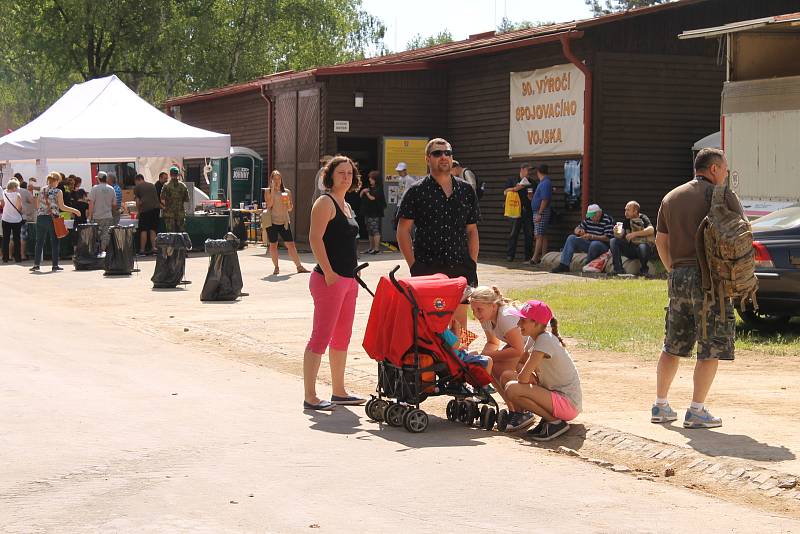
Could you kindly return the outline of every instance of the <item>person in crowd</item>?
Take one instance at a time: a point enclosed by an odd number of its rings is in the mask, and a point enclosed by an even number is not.
[[[88,219],[98,224],[98,230],[100,241],[100,251],[106,251],[110,238],[109,228],[114,224],[113,214],[117,199],[116,194],[112,186],[108,184],[108,175],[103,171],[99,171],[96,177],[98,183],[91,190],[89,194],[89,208],[87,214]]]
[[[406,162],[399,162],[396,166],[395,170],[396,170],[398,178],[398,183],[402,185],[400,198],[398,200],[398,207],[402,202],[402,200],[405,194],[413,185],[419,181],[418,177],[409,174]]]
[[[158,174],[158,180],[155,184],[156,191],[159,199],[161,198],[161,194],[163,187],[168,181],[168,173],[163,171]]]
[[[346,193],[345,200],[351,208],[352,208],[359,226],[359,239],[363,239],[367,237],[367,233],[364,215],[362,205],[362,198],[359,194],[362,185],[360,182],[357,187],[351,190]]]
[[[548,247],[547,232],[551,218],[552,186],[549,174],[549,167],[545,164],[540,164],[536,169],[536,177],[539,182],[537,185],[530,204],[533,217],[534,234],[535,244],[533,255],[530,260],[531,264],[535,265],[541,262],[543,255],[547,253]]]
[[[317,262],[308,284],[314,303],[313,325],[311,335],[304,354],[304,410],[333,410],[336,404],[357,405],[365,403],[365,399],[350,394],[345,390],[344,380],[348,346],[351,338],[358,288],[356,280],[358,227],[353,210],[345,201],[345,193],[359,187],[359,179],[355,163],[348,157],[339,155],[332,158],[325,168],[323,180],[327,192],[316,200],[312,208],[309,242]],[[333,389],[330,401],[319,398],[316,391],[316,383],[322,356],[328,347]]]
[[[114,225],[118,225],[121,217],[122,207],[123,209],[122,200],[122,190],[114,173],[108,173],[108,183],[114,190],[116,198],[116,203],[114,207],[112,207],[112,216]]]
[[[658,213],[656,229],[656,244],[660,258],[669,273],[668,291],[669,301],[666,320],[665,339],[657,367],[656,399],[651,409],[651,423],[663,423],[677,420],[677,414],[670,406],[667,399],[670,388],[679,367],[681,358],[688,358],[697,344],[697,360],[694,368],[692,401],[685,414],[683,426],[690,429],[721,427],[723,421],[709,412],[704,403],[716,375],[720,360],[734,361],[735,331],[731,299],[717,300],[704,311],[704,295],[695,238],[699,226],[708,213],[714,186],[724,184],[728,174],[728,163],[722,150],[706,148],[699,151],[694,162],[694,179],[670,191],[663,199]],[[727,207],[745,218],[744,211],[735,193],[728,189],[725,199]],[[704,329],[708,336],[701,336]]]
[[[453,159],[452,175],[463,180],[471,186],[475,192],[478,200],[482,199],[485,187],[484,183],[477,178],[473,171],[465,167],[458,161]]]
[[[381,251],[381,230],[382,220],[386,206],[383,188],[383,181],[378,170],[369,171],[368,178],[368,184],[360,191],[361,201],[365,219],[365,224],[370,242],[370,247],[367,251],[368,254],[379,254]]]
[[[79,193],[82,189],[83,191],[82,184],[82,178],[78,176],[76,176],[74,180],[74,193]]]
[[[77,190],[77,195],[76,199],[73,204],[73,207],[79,211],[81,215],[76,218],[75,224],[85,224],[88,220],[87,214],[89,206],[88,197],[88,193],[83,189]]]
[[[43,258],[45,240],[50,239],[51,249],[52,271],[60,271],[64,269],[59,266],[59,258],[60,252],[58,239],[56,238],[53,217],[60,217],[60,212],[65,211],[79,217],[79,211],[63,203],[63,192],[57,187],[61,181],[60,174],[54,172],[47,176],[47,186],[41,189],[39,195],[36,199],[37,214],[36,227],[36,240],[34,264],[30,271],[39,271]]]
[[[13,177],[6,185],[6,189],[0,192],[0,207],[2,210],[2,262],[7,264],[10,260],[10,250],[12,235],[14,246],[14,261],[18,263],[22,261],[21,232],[21,227],[23,223],[23,214],[22,199],[19,190],[19,182]]]
[[[533,414],[516,411],[513,403],[506,397],[504,389],[505,383],[517,377],[517,373],[523,362],[524,348],[527,341],[522,335],[518,325],[518,316],[512,313],[516,304],[505,298],[497,287],[480,286],[471,292],[469,300],[475,319],[479,321],[488,341],[481,351],[482,355],[491,358],[491,372],[493,383],[510,409],[510,419],[506,430],[514,432],[534,423]]]
[[[170,177],[169,182],[164,185],[161,192],[160,199],[162,210],[162,214],[167,232],[185,232],[185,203],[190,202],[188,190],[180,179],[180,169],[176,166],[172,166],[169,170]]]
[[[592,204],[587,209],[586,218],[574,229],[574,233],[568,237],[562,250],[560,264],[553,269],[553,273],[569,272],[573,254],[579,251],[588,253],[585,262],[588,263],[609,250],[609,243],[613,235],[614,220],[603,212],[599,205]]]
[[[142,174],[135,175],[134,197],[137,208],[137,213],[139,236],[139,255],[144,255],[148,252],[146,249],[149,238],[151,253],[155,248],[155,241],[159,223],[160,203],[155,184],[147,182]]]
[[[324,170],[328,163],[332,158],[332,156],[325,154],[320,159],[320,168],[317,172],[315,179],[315,183],[317,186],[314,191],[312,198],[312,202],[313,202],[326,191],[323,180],[324,174]]]
[[[525,349],[526,360],[516,380],[509,381],[506,385],[506,394],[518,409],[526,409],[542,417],[539,424],[528,432],[534,441],[549,441],[565,433],[569,428],[568,422],[574,419],[582,410],[582,389],[578,371],[559,334],[558,323],[551,310],[545,303],[537,300],[530,300],[522,308],[511,311],[519,317],[518,325],[523,335],[529,337]],[[549,324],[550,332],[546,331]]]
[[[28,238],[28,224],[35,224],[36,218],[36,211],[35,200],[32,187],[21,178],[21,174],[18,180],[20,185],[18,190],[22,201],[22,217],[23,219],[20,231],[20,244],[22,260],[23,262],[28,260],[26,245]]]
[[[640,204],[635,201],[629,201],[624,208],[625,220],[615,226],[615,235],[610,242],[610,248],[612,255],[614,274],[619,275],[626,274],[622,262],[623,256],[632,259],[638,259],[640,263],[640,275],[645,277],[649,275],[648,263],[653,254],[655,230],[648,216],[640,212]],[[619,227],[620,233],[616,235]]]
[[[281,173],[277,170],[272,170],[269,179],[269,186],[264,192],[264,200],[266,207],[265,216],[271,224],[266,229],[269,242],[269,249],[274,268],[273,275],[279,275],[279,261],[278,241],[279,237],[283,240],[298,273],[305,273],[309,272],[301,263],[293,237],[290,224],[290,214],[293,209],[293,200],[291,191],[284,186]]]
[[[519,217],[510,217],[511,229],[506,254],[506,261],[512,262],[515,260],[518,238],[522,229],[524,242],[523,244],[525,259],[530,259],[533,253],[532,240],[532,224],[531,205],[528,195],[528,190],[532,187],[528,177],[529,175],[530,163],[524,162],[520,165],[518,176],[509,178],[506,182],[506,187],[504,190],[504,197],[510,194],[514,194],[518,196],[521,204],[521,212]]]

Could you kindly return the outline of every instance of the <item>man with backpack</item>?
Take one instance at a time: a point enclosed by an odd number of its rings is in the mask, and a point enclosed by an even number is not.
[[[668,289],[669,299],[664,342],[657,369],[657,387],[656,400],[651,410],[651,423],[663,423],[677,420],[677,414],[668,404],[667,395],[678,369],[681,358],[690,357],[696,342],[697,351],[692,402],[686,412],[683,424],[684,428],[710,428],[722,426],[721,419],[712,415],[703,405],[716,374],[719,360],[734,360],[735,323],[731,300],[726,296],[710,299],[704,288],[704,263],[709,237],[719,236],[724,229],[720,226],[719,213],[736,220],[745,228],[749,228],[738,198],[726,185],[728,165],[723,152],[716,149],[703,149],[698,154],[694,162],[695,179],[670,191],[664,198],[658,213],[656,245],[661,259],[669,273]],[[752,262],[752,242],[749,251],[736,261]],[[697,233],[702,224],[705,229],[705,243],[700,238],[704,232]],[[729,244],[739,237],[727,236]]]

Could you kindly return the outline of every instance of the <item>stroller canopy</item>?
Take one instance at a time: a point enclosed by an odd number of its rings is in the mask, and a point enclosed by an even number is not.
[[[363,346],[370,357],[378,361],[387,360],[397,366],[405,354],[410,351],[414,343],[414,324],[416,320],[418,336],[429,336],[433,333],[442,333],[449,325],[455,311],[462,300],[467,284],[466,279],[462,277],[451,279],[441,273],[435,275],[401,279],[397,281],[402,290],[398,290],[386,276],[382,277],[378,285],[367,325]],[[415,316],[412,312],[415,303],[419,311]],[[430,345],[434,340],[423,340],[423,344]]]

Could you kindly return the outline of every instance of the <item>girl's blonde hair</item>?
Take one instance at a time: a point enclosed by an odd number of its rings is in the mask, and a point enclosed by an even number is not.
[[[12,178],[7,184],[6,186],[7,190],[12,191],[16,191],[19,187],[19,183],[16,179]]]
[[[515,307],[519,307],[519,303],[503,296],[500,290],[495,286],[480,286],[473,289],[468,300],[471,302],[475,302],[493,304],[499,306],[506,305],[510,305]]]

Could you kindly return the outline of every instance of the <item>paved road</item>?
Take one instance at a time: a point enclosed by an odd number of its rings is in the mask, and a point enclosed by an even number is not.
[[[319,526],[320,532],[454,532],[477,529],[493,532],[692,532],[701,524],[709,532],[800,532],[798,522],[712,499],[700,494],[604,470],[516,441],[434,419],[427,434],[415,435],[367,422],[361,409],[341,409],[332,414],[310,415],[299,410],[301,383],[293,376],[168,341],[110,321],[106,307],[93,307],[91,300],[76,313],[75,301],[83,292],[70,272],[47,276],[47,284],[20,275],[20,270],[0,269],[4,310],[13,310],[16,320],[12,328],[7,320],[0,356],[0,532],[309,532]],[[161,294],[142,294],[155,307]],[[112,290],[94,298],[115,298]]]

